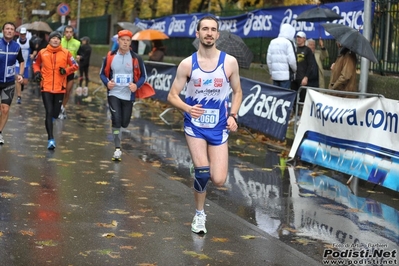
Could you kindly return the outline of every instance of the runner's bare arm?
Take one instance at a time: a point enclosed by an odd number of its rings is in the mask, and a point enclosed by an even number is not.
[[[237,61],[233,56],[227,55],[226,58],[226,62],[225,60],[226,65],[225,70],[226,70],[226,74],[230,81],[230,85],[233,91],[232,95],[230,113],[233,114],[238,114],[239,109],[242,101],[242,90],[240,81],[239,68]]]
[[[204,111],[201,105],[190,106],[181,99],[179,95],[184,88],[191,73],[191,64],[192,60],[190,56],[181,62],[178,66],[175,79],[172,84],[170,92],[169,92],[167,100],[174,106],[179,109],[190,114],[193,118],[197,118],[202,115]]]

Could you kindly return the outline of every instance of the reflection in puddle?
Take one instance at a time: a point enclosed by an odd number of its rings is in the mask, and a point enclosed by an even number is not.
[[[223,188],[216,188],[210,185],[207,197],[230,212],[234,213],[271,235],[295,247],[312,244],[318,246],[315,250],[314,258],[320,260],[325,247],[336,244],[386,244],[388,248],[397,248],[399,241],[399,211],[391,206],[396,206],[389,197],[385,197],[386,201],[391,202],[390,206],[367,196],[363,197],[357,196],[338,178],[341,176],[315,174],[304,167],[287,166],[285,160],[279,156],[279,151],[253,149],[253,152],[246,149],[246,156],[239,152],[240,148],[237,141],[230,141],[230,156],[228,178]],[[142,160],[150,162],[156,160],[160,161],[164,171],[184,177],[182,182],[189,186],[193,186],[190,175],[191,159],[183,134],[180,130],[173,130],[169,127],[161,123],[155,124],[145,119],[135,118],[130,136],[135,146],[131,151],[138,153]],[[356,189],[365,192],[364,187]]]

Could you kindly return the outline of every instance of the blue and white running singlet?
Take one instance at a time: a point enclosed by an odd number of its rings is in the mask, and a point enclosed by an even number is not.
[[[184,125],[185,133],[191,136],[205,139],[212,145],[219,145],[225,142],[228,138],[227,125],[230,84],[226,76],[224,69],[224,62],[226,53],[220,51],[220,54],[217,66],[214,71],[205,71],[200,68],[197,58],[197,53],[192,54],[192,67],[190,79],[187,84],[186,90],[185,101],[188,105],[192,106],[196,104],[202,104],[202,108],[205,108],[205,113],[197,119],[191,118],[190,114],[186,112],[184,115]]]

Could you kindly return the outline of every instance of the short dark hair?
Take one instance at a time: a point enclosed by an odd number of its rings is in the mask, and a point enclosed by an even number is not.
[[[200,25],[203,20],[214,20],[217,24],[217,29],[219,32],[219,21],[215,18],[217,17],[211,16],[206,16],[202,18],[198,21],[197,26],[197,31],[201,30],[200,29]]]
[[[66,29],[72,29],[72,32],[74,32],[74,27],[70,26],[72,25],[67,25],[66,27],[65,25],[64,31],[65,33]]]
[[[12,25],[14,28],[15,31],[16,27],[14,23],[12,22],[7,22],[3,24],[2,29],[3,31],[6,25]]]

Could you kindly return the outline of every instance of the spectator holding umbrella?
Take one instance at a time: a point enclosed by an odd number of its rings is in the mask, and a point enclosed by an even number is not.
[[[153,48],[152,49],[149,54],[149,60],[152,61],[162,62],[163,61],[166,49],[161,40],[153,40],[152,43]]]
[[[331,74],[329,86],[329,89],[334,90],[353,92],[357,92],[356,68],[357,60],[356,53],[347,48],[342,46],[338,41],[337,44],[340,49],[340,51],[335,63],[332,64],[331,69]],[[349,97],[354,97],[352,96],[346,96]]]

